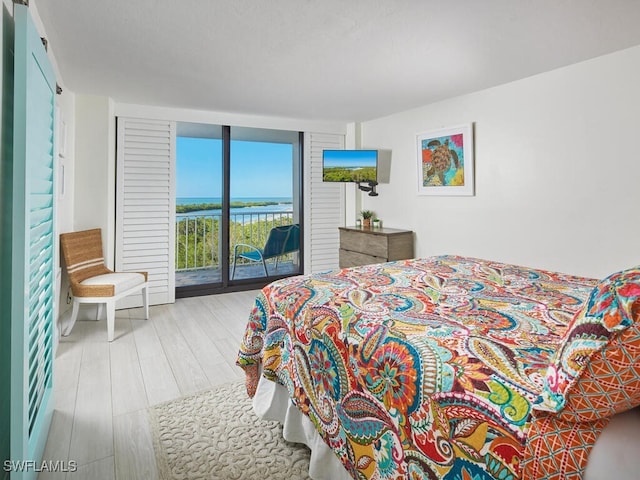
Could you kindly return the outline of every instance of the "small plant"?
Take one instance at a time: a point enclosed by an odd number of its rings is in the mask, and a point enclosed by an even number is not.
[[[363,219],[363,228],[367,228],[367,229],[371,227],[371,220],[373,216],[374,218],[374,212],[370,210],[362,210],[360,213]]]

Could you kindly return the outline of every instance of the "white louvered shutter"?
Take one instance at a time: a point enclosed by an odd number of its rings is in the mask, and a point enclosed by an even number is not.
[[[175,270],[174,259],[175,229],[175,162],[176,128],[175,122],[118,117],[117,138],[117,188],[116,211],[116,271],[146,271],[149,275],[149,292],[150,304],[174,303],[175,299]],[[136,295],[123,299],[118,308],[125,308],[140,305],[141,299]]]
[[[305,205],[305,216],[306,220],[305,233],[305,251],[310,253],[306,255],[305,268],[305,273],[313,273],[338,268],[339,264],[339,227],[344,226],[345,212],[345,188],[343,183],[322,182],[322,150],[327,149],[339,150],[344,148],[344,135],[333,134],[305,133],[305,153],[306,165],[305,186],[308,193]]]

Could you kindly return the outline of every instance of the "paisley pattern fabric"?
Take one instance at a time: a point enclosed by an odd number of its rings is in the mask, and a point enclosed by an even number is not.
[[[581,308],[597,281],[590,279],[464,257],[442,256],[359,267],[281,280],[268,285],[257,298],[245,332],[237,363],[246,370],[248,394],[253,395],[258,372],[287,387],[293,402],[311,421],[354,479],[519,479],[534,407],[540,400],[546,369],[572,318]]]
[[[565,420],[586,422],[608,417],[640,405],[640,268],[637,267],[613,274],[597,284],[584,306],[576,315],[570,324],[564,339],[552,359],[546,373],[541,403],[535,408],[558,413]]]

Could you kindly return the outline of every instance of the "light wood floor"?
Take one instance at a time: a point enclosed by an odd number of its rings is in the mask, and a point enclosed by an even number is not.
[[[107,342],[106,320],[94,321],[87,319],[96,312],[90,307],[80,312],[87,320],[77,322],[71,334],[60,339],[56,354],[54,373],[54,415],[44,455],[44,460],[77,462],[78,467],[75,473],[41,473],[38,479],[152,480],[158,477],[146,412],[148,407],[220,384],[243,379],[242,370],[235,366],[235,359],[247,319],[258,291],[250,291],[209,296],[178,299],[174,305],[151,306],[149,321],[142,320],[142,308],[117,311],[114,342]]]

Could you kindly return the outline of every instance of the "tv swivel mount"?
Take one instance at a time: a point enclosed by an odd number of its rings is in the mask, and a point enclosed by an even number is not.
[[[368,195],[371,196],[378,196],[378,194],[375,190],[375,188],[378,184],[378,182],[376,181],[371,181],[367,182],[368,186],[365,186],[361,185],[361,182],[357,182],[357,185],[360,190],[365,192],[369,192]]]

